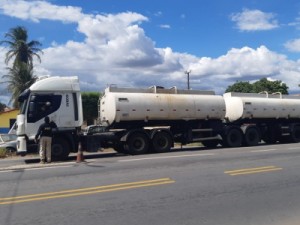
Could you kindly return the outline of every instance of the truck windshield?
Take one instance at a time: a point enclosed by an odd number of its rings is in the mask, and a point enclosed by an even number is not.
[[[20,102],[20,114],[25,114],[27,106],[28,100],[29,99],[24,100],[26,101]]]

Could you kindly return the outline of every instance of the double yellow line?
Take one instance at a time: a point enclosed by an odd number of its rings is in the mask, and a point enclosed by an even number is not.
[[[275,171],[282,170],[282,168],[273,166],[266,166],[264,167],[248,168],[235,170],[227,171],[224,172],[224,173],[232,176],[243,175],[259,173]]]
[[[14,204],[19,203],[36,201],[52,199],[72,197],[77,196],[94,194],[99,193],[116,191],[129,189],[145,187],[161,185],[174,183],[175,181],[169,178],[160,178],[162,179],[147,180],[127,183],[123,183],[110,185],[93,187],[78,189],[68,190],[53,192],[44,193],[28,195],[18,196],[14,197],[0,198],[0,205]]]

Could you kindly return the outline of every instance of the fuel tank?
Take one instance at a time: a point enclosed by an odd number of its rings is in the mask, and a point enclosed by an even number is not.
[[[198,120],[217,119],[222,120],[225,116],[225,103],[222,96],[215,95],[215,93],[211,91],[179,90],[176,87],[169,89],[160,88],[155,86],[148,89],[134,89],[110,87],[105,90],[105,93],[100,102],[99,113],[100,121],[104,124],[108,125],[124,121],[142,121],[173,120]]]
[[[224,98],[226,106],[226,113],[225,118],[231,122],[241,119],[249,118],[250,119],[282,119],[280,118],[289,119],[295,119],[300,118],[300,97],[296,96],[276,94],[272,94],[262,93],[258,94],[254,93],[224,93]]]

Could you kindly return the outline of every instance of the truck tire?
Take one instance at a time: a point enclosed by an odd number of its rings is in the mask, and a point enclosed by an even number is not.
[[[149,138],[147,134],[143,132],[138,131],[136,132],[132,132],[127,139],[127,140],[124,145],[124,149],[126,152],[127,153],[133,155],[144,154],[148,152],[149,148]]]
[[[152,143],[153,151],[157,153],[169,152],[173,144],[172,142],[172,138],[170,134],[166,132],[162,131],[157,131],[159,132],[156,132],[152,139]]]
[[[227,147],[238,147],[242,146],[243,138],[243,134],[240,128],[236,127],[230,127],[226,130],[228,131],[223,136],[223,145]]]
[[[58,137],[56,137],[52,139],[52,160],[66,160],[70,152],[70,147],[68,143],[65,139]]]
[[[261,140],[261,136],[259,131],[257,127],[255,126],[249,126],[245,128],[244,135],[244,142],[246,146],[254,146],[258,145],[258,144]]]

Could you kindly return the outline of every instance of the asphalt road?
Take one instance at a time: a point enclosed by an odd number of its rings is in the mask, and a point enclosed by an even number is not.
[[[129,224],[134,225],[152,225],[156,224],[167,225],[270,225],[299,225],[300,217],[300,144],[262,146],[247,148],[200,150],[189,149],[165,154],[153,154],[138,156],[113,156],[88,159],[86,163],[75,164],[74,161],[43,166],[34,163],[30,166],[0,171],[0,225],[49,224],[92,225],[96,224],[115,225]]]

